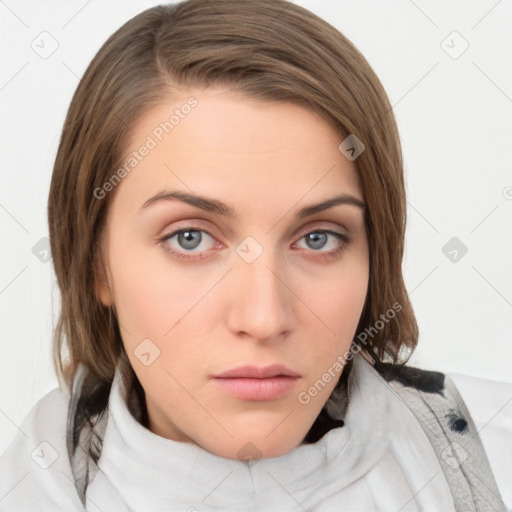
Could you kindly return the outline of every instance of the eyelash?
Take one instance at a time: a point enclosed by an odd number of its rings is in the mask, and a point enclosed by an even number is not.
[[[301,234],[298,240],[303,239],[306,235],[321,233],[329,234],[335,237],[340,241],[340,245],[336,248],[330,251],[317,251],[311,250],[311,252],[318,252],[318,258],[324,260],[332,259],[341,255],[350,241],[350,239],[347,235],[323,228],[319,228],[317,229],[309,230]],[[166,242],[178,234],[189,231],[194,231],[203,232],[209,235],[212,239],[216,239],[208,231],[202,228],[194,226],[190,226],[188,227],[179,229],[159,239],[159,241],[164,251],[173,255],[173,256],[183,260],[197,260],[205,258],[207,256],[188,256],[181,252],[171,249]]]

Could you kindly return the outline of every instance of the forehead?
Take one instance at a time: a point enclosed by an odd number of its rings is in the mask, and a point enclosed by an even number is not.
[[[186,190],[235,200],[238,195],[245,201],[296,202],[304,195],[309,200],[337,192],[349,193],[362,199],[362,193],[354,164],[345,158],[338,148],[342,139],[329,125],[311,110],[290,102],[262,102],[225,89],[189,90],[172,97],[148,111],[137,121],[130,134],[123,161],[133,160],[131,170],[116,191],[141,203],[142,198],[169,188]]]

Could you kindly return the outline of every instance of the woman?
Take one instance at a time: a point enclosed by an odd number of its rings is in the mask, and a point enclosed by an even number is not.
[[[472,417],[453,382],[443,374],[412,368],[405,364],[418,339],[418,330],[401,272],[406,209],[400,141],[386,92],[364,58],[340,32],[304,9],[284,1],[189,0],[176,5],[151,8],[124,24],[101,48],[84,75],[69,108],[53,172],[48,207],[52,255],[63,300],[54,342],[54,362],[62,385],[36,404],[2,460],[1,510],[44,508],[60,510],[340,510],[506,510]]]

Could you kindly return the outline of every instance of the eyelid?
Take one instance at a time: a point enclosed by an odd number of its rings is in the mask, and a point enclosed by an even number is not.
[[[342,226],[331,221],[312,221],[307,225],[294,233],[293,238],[295,239],[294,243],[305,235],[317,230],[331,231],[348,238],[349,234],[348,233],[349,230]],[[219,237],[212,233],[216,230],[213,230],[208,227],[201,225],[202,219],[190,219],[173,224],[173,229],[167,233],[164,233],[157,237],[158,241],[164,238],[168,239],[173,235],[179,232],[189,230],[205,231],[211,238],[218,239]]]
[[[334,222],[316,221],[318,222],[313,221],[310,224],[298,231],[294,238],[300,238],[305,235],[312,232],[321,231],[333,232],[338,234],[342,236],[348,237],[348,230],[340,225],[333,226]]]

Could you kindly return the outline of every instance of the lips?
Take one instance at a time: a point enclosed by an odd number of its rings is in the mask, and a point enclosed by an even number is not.
[[[266,401],[278,399],[291,391],[295,386],[301,376],[296,372],[285,366],[280,364],[276,364],[265,367],[259,367],[248,365],[235,368],[213,376],[212,382],[222,390],[230,395],[240,399],[255,401]]]
[[[295,377],[300,377],[300,374],[281,364],[275,364],[265,367],[258,367],[251,365],[246,365],[234,368],[213,376],[216,378],[251,378],[262,379],[280,376]]]

